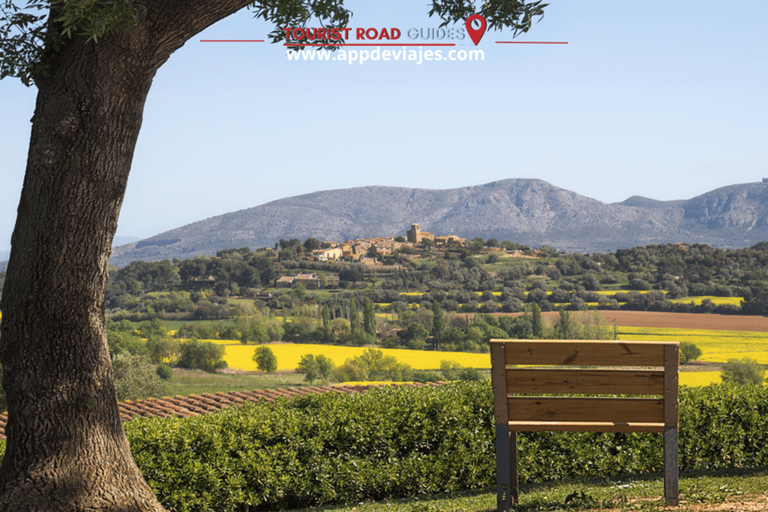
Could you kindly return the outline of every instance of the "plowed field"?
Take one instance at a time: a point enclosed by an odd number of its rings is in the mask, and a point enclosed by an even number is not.
[[[715,330],[768,332],[768,317],[758,316],[681,313],[650,312],[638,311],[611,311],[601,310],[600,312],[606,324],[610,325],[615,318],[618,326],[651,327]],[[542,314],[555,321],[558,319],[559,312],[546,312]]]

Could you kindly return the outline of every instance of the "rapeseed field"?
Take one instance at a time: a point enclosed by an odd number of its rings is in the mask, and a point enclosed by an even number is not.
[[[715,363],[724,363],[731,359],[741,359],[747,357],[755,360],[762,364],[768,364],[768,332],[731,331],[644,327],[619,327],[619,340],[635,340],[692,342],[702,350],[700,361]],[[719,371],[705,372],[689,372],[681,371],[680,376],[680,385],[699,386],[721,382]]]
[[[702,350],[702,355],[699,360],[707,362],[724,363],[731,359],[739,359],[747,357],[757,360],[760,364],[768,364],[768,332],[727,331],[715,330],[685,329],[645,327],[619,327],[619,340],[632,340],[692,342]]]
[[[752,358],[763,364],[768,364],[768,332],[724,331],[712,330],[644,327],[619,327],[619,340],[676,341],[682,342],[687,341],[696,344],[702,351],[701,362],[723,363],[731,359]],[[490,369],[490,357],[487,353],[439,352],[401,349],[380,349],[387,355],[392,355],[402,362],[420,370],[439,369],[441,360],[453,360],[466,367]],[[361,355],[367,348],[360,347],[308,344],[275,343],[268,345],[278,358],[278,370],[294,370],[304,354],[323,354],[332,359],[336,365],[342,365],[346,359]],[[256,371],[256,366],[252,359],[253,353],[257,345],[244,345],[232,340],[205,340],[226,346],[225,358],[230,368],[246,371]],[[680,385],[701,386],[720,381],[720,371],[689,372],[680,371]]]
[[[710,371],[700,372],[679,372],[679,384],[693,387],[698,386],[705,386],[714,383],[718,383],[722,382],[719,371]]]
[[[741,302],[745,299],[741,297],[728,297],[706,296],[692,296],[676,299],[671,299],[670,302],[677,303],[688,304],[692,302],[696,305],[700,305],[704,299],[709,299],[713,305],[728,305],[741,306]]]
[[[475,368],[490,368],[490,355],[486,353],[442,352],[399,349],[376,349],[382,351],[386,356],[392,355],[399,361],[420,370],[439,369],[441,360],[449,360],[457,362],[463,366]],[[360,356],[368,348],[346,346],[311,344],[276,343],[268,345],[278,359],[278,370],[295,370],[302,356],[306,354],[323,354],[333,360],[337,366],[342,364],[349,358]],[[252,358],[256,345],[228,344],[219,340],[210,340],[226,345],[226,351],[225,360],[230,368],[246,371],[257,371],[256,365]]]

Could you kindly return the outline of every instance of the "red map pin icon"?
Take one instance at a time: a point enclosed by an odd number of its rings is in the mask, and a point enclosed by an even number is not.
[[[487,23],[485,19],[482,15],[478,14],[473,14],[467,18],[465,23],[467,31],[471,39],[474,43],[477,46],[486,31]],[[480,27],[477,29],[473,28],[472,22],[476,20],[480,22]]]

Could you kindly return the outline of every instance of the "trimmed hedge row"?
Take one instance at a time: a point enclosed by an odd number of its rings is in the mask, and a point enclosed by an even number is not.
[[[312,395],[261,405],[249,405],[191,419],[135,419],[125,425],[136,461],[161,502],[171,511],[239,511],[248,507],[269,508],[302,507],[491,487],[495,482],[495,455],[491,387],[486,381],[454,383],[437,387],[375,389],[364,393]],[[682,470],[768,465],[768,390],[764,387],[746,387],[721,383],[702,388],[681,388],[680,466]],[[520,475],[522,482],[657,471],[662,469],[662,442],[659,434],[544,433],[519,433]]]
[[[401,496],[448,492],[493,486],[495,479],[495,453],[490,382],[460,382],[437,387],[376,389],[361,394],[308,396],[267,405],[248,406],[189,420],[138,420],[126,425],[133,452],[150,485],[170,510],[236,510],[246,504],[272,508],[302,507]],[[704,388],[681,388],[680,462],[682,470],[768,465],[768,397],[765,388],[715,385]],[[541,433],[519,434],[521,481],[535,481],[662,470],[662,437],[657,434]]]
[[[348,502],[397,496],[457,491],[488,485],[494,470],[492,426],[492,404],[487,384],[467,383],[435,387],[374,389],[364,393],[310,395],[263,405],[247,405],[200,417],[180,420],[138,419],[125,425],[137,464],[163,504],[171,510],[237,510],[245,504],[284,508]]]

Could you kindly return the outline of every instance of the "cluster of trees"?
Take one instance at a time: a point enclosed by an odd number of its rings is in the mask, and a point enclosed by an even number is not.
[[[362,307],[358,307],[355,295],[343,301],[337,300],[330,305],[303,305],[294,307],[282,318],[277,314],[261,310],[251,316],[230,322],[186,323],[178,329],[175,336],[179,339],[189,338],[238,340],[244,343],[265,343],[273,341],[351,345],[378,345],[385,348],[399,348],[478,352],[488,351],[490,338],[599,339],[616,338],[616,326],[606,325],[598,311],[585,311],[579,312],[561,311],[559,319],[554,322],[542,317],[541,310],[536,303],[528,304],[526,312],[518,316],[496,316],[485,314],[470,316],[444,311],[436,300],[429,307],[405,308],[396,309],[389,317],[376,316],[373,302],[363,296]]]
[[[375,303],[391,304],[391,310],[398,311],[414,304],[429,308],[436,299],[445,312],[522,312],[534,302],[544,311],[563,309],[578,311],[593,303],[599,308],[683,312],[768,314],[768,242],[741,249],[720,249],[701,244],[669,244],[623,249],[603,254],[567,254],[545,247],[536,251],[507,241],[499,243],[493,239],[464,248],[434,249],[412,248],[423,257],[411,259],[399,254],[383,257],[388,263],[397,264],[398,271],[377,271],[357,263],[301,261],[287,258],[286,253],[299,257],[321,243],[311,238],[302,243],[297,239],[279,242],[280,261],[272,251],[243,248],[218,251],[217,255],[181,260],[150,262],[137,261],[111,272],[106,291],[106,306],[112,317],[139,321],[156,317],[167,319],[225,319],[249,315],[227,300],[232,296],[253,296],[261,289],[271,286],[287,268],[292,273],[308,271],[338,275],[343,292],[319,300],[316,292],[308,291],[300,285],[286,293],[274,293],[257,301],[260,307],[281,310],[306,303],[322,303],[334,311],[349,307],[351,297],[360,305],[366,298]],[[716,305],[707,299],[697,304],[691,302],[673,303],[670,299],[701,295],[744,298],[741,305]],[[506,249],[523,251],[527,258],[503,258]],[[0,294],[5,274],[0,273]]]
[[[442,360],[440,371],[425,371],[415,370],[409,365],[398,361],[396,357],[384,354],[381,350],[367,349],[359,356],[349,358],[341,365],[337,367],[331,359],[322,354],[307,354],[302,357],[296,370],[305,375],[305,380],[311,383],[316,380],[342,382],[367,381],[401,381],[436,382],[444,380],[479,380],[483,378],[481,373],[477,369],[467,368],[454,361]],[[268,347],[259,347],[257,351],[262,350]]]
[[[275,246],[275,248],[278,252],[278,259],[288,261],[299,259],[316,250],[327,248],[328,244],[320,242],[317,238],[311,237],[306,239],[303,243],[298,239],[294,238],[289,240],[281,239]]]
[[[723,382],[731,382],[744,385],[763,385],[765,381],[765,368],[755,360],[750,358],[744,358],[740,359],[729,359],[721,368],[721,378]]]
[[[194,258],[181,260],[177,259],[152,262],[136,261],[121,268],[114,268],[110,275],[106,290],[106,306],[110,309],[131,309],[132,301],[138,297],[145,297],[153,292],[166,291],[180,291],[193,292],[208,291],[208,297],[192,294],[176,296],[174,301],[154,306],[155,311],[164,310],[168,312],[187,312],[192,310],[199,300],[208,298],[212,296],[225,297],[232,295],[253,294],[257,288],[273,285],[282,270],[280,265],[270,253],[264,250],[252,251],[247,248],[220,250],[215,256],[198,256]]]
[[[228,366],[224,360],[225,347],[209,342],[203,342],[194,337],[184,341],[168,336],[168,328],[162,320],[155,318],[136,325],[126,320],[114,321],[108,319],[106,323],[108,346],[114,369],[118,400],[136,399],[151,396],[162,396],[164,388],[163,381],[172,377],[171,366],[189,369],[200,369],[211,373]],[[152,364],[157,365],[156,369],[152,369]]]

